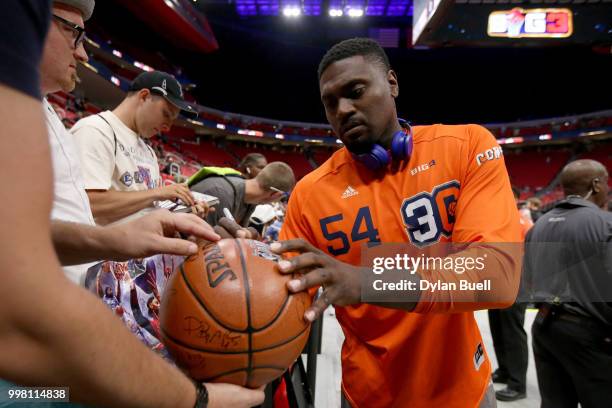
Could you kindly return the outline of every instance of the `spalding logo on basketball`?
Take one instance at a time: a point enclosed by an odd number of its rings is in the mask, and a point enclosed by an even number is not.
[[[170,278],[165,289],[160,310],[160,320],[162,340],[178,365],[196,380],[210,382],[226,382],[254,388],[267,383],[281,375],[298,357],[307,340],[310,326],[303,318],[304,312],[312,304],[308,293],[289,294],[285,284],[292,276],[280,274],[276,266],[277,257],[269,251],[268,246],[258,241],[239,239],[225,239],[203,249],[196,255],[189,258]]]

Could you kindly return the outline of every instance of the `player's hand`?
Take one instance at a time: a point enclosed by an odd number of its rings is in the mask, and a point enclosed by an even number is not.
[[[299,292],[312,288],[322,286],[323,291],[320,297],[306,310],[304,317],[307,321],[311,322],[317,319],[330,304],[343,306],[360,303],[361,299],[361,278],[362,268],[341,262],[319,250],[303,239],[295,239],[286,241],[277,242],[270,245],[272,252],[279,254],[287,252],[296,252],[300,254],[288,260],[281,260],[278,264],[281,273],[302,273],[301,277],[288,281],[287,286],[291,292]]]
[[[209,395],[208,408],[248,408],[260,405],[264,402],[265,397],[264,390],[264,386],[254,390],[231,384],[221,383],[206,383],[205,385]]]
[[[261,236],[255,229],[250,227],[246,228],[241,226],[233,220],[226,217],[219,218],[218,224],[214,228],[215,232],[223,238],[241,238],[257,240],[261,240]]]
[[[126,260],[132,258],[140,258],[160,253],[188,256],[197,253],[198,246],[190,240],[179,238],[179,234],[214,242],[221,239],[211,226],[196,215],[180,213],[172,213],[167,210],[157,210],[131,222],[105,227],[108,232],[108,247],[113,249],[113,253],[109,254],[108,259],[117,260]]]
[[[196,201],[194,199],[188,186],[184,184],[175,183],[155,189],[155,197],[159,200],[169,200],[176,201],[179,199],[187,206],[192,206],[196,205]]]

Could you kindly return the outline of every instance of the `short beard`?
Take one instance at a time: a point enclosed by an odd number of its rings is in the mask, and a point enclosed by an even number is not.
[[[355,142],[351,142],[349,146],[347,143],[346,148],[353,154],[359,155],[363,154],[368,153],[372,150],[373,143],[370,141],[357,141]]]

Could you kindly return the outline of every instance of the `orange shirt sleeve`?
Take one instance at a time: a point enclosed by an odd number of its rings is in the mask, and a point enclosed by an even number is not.
[[[481,270],[473,269],[460,274],[453,272],[434,270],[419,271],[420,278],[433,282],[439,281],[453,283],[457,286],[456,290],[423,291],[415,312],[460,312],[499,307],[509,307],[514,301],[519,287],[522,249],[519,218],[500,146],[490,132],[478,125],[471,125],[466,128],[469,133],[469,142],[464,150],[458,152],[459,158],[467,158],[468,162],[463,165],[464,171],[459,198],[456,206],[455,223],[452,235],[453,243],[468,244],[466,249],[452,256],[459,257],[485,257],[485,267]],[[490,282],[490,290],[460,290],[461,281],[475,283]]]
[[[312,230],[303,221],[301,216],[302,212],[301,204],[305,202],[303,196],[301,186],[298,184],[294,190],[289,201],[287,208],[284,222],[279,235],[279,241],[302,238],[316,247],[316,243],[313,237]],[[308,293],[313,297],[317,293],[318,287],[308,289]],[[297,255],[297,253],[286,253],[285,257],[290,258]]]
[[[312,233],[310,227],[305,224],[301,216],[302,212],[301,206],[304,202],[302,185],[299,183],[296,187],[291,195],[287,208],[283,225],[279,234],[279,240],[289,240],[291,239],[302,238],[315,245],[314,235]]]

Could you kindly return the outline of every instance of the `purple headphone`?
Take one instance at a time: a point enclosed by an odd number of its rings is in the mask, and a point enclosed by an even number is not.
[[[390,152],[378,144],[373,144],[370,152],[357,155],[353,155],[354,158],[364,164],[369,170],[376,171],[386,167],[390,163],[391,159],[396,159],[403,160],[410,157],[413,149],[412,130],[408,122],[402,119],[398,120],[403,129],[395,133],[392,139]]]

